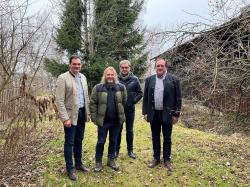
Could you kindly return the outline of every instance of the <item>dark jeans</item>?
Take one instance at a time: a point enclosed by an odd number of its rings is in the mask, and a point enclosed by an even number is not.
[[[161,145],[161,137],[160,139],[161,134],[161,130],[162,128],[163,136],[163,157],[164,161],[170,161],[171,159],[171,147],[172,143],[171,139],[172,129],[172,125],[171,123],[165,124],[163,121],[162,111],[155,111],[153,121],[150,123],[151,127],[152,139],[154,155],[153,155],[156,160],[160,161]]]
[[[84,108],[80,108],[78,114],[78,119],[77,124],[76,126],[72,125],[70,126],[72,127],[68,128],[64,126],[65,137],[64,150],[64,154],[66,165],[67,172],[73,169],[73,164],[72,155],[74,151],[74,153],[75,165],[78,166],[82,165],[82,143],[84,135],[85,127],[85,110]]]
[[[115,157],[115,150],[117,141],[117,137],[120,130],[121,126],[118,122],[105,122],[103,126],[98,126],[98,140],[96,146],[96,155],[95,153],[96,162],[102,162],[104,147],[106,140],[107,134],[109,131],[109,141],[108,154],[108,158],[110,159],[114,159]]]
[[[133,144],[134,134],[133,130],[135,114],[135,109],[133,108],[134,109],[126,110],[125,109],[126,123],[126,136],[127,148],[128,152],[133,151]],[[120,148],[121,141],[122,135],[123,125],[122,123],[121,129],[118,136],[117,142],[117,146],[116,151],[119,152]]]

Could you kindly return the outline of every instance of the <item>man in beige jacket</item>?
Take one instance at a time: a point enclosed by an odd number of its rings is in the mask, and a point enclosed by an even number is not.
[[[64,154],[66,165],[68,175],[71,180],[78,180],[74,169],[72,155],[74,151],[75,167],[76,169],[85,172],[90,171],[82,162],[82,143],[84,135],[85,127],[85,122],[89,120],[89,104],[88,87],[86,77],[80,73],[81,65],[81,61],[78,55],[71,55],[69,62],[69,71],[60,75],[57,80],[56,97],[56,103],[58,110],[60,118],[64,125],[65,138],[64,147]]]

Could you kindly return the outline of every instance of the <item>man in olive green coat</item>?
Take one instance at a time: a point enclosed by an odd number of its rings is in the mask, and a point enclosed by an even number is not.
[[[108,160],[107,165],[116,171],[120,169],[115,162],[115,152],[117,141],[117,137],[119,133],[122,124],[125,120],[124,106],[126,105],[127,99],[127,92],[125,86],[119,83],[117,79],[117,73],[113,67],[107,67],[104,72],[101,83],[96,85],[93,89],[91,95],[90,106],[91,118],[94,124],[98,125],[98,140],[96,146],[96,153],[95,157],[96,161],[95,169],[94,170],[98,172],[102,170],[102,158],[104,149],[104,145],[106,140],[107,134],[109,131],[109,137]]]

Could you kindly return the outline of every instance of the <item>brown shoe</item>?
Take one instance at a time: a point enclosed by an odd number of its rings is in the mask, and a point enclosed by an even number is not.
[[[77,176],[75,170],[73,169],[67,172],[67,173],[70,179],[74,181],[78,180],[77,179]]]
[[[83,172],[89,172],[90,171],[85,165],[82,165],[74,167],[78,170],[82,171]]]
[[[155,159],[151,161],[148,165],[149,168],[153,168],[159,164],[161,162]]]
[[[171,162],[170,161],[166,161],[165,160],[164,165],[167,169],[167,170],[171,172],[172,170],[173,172],[173,167]]]

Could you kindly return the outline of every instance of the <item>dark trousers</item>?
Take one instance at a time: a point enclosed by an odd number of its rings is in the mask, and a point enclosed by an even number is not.
[[[134,109],[126,110],[125,109],[126,123],[126,136],[127,148],[128,152],[133,151],[133,144],[134,134],[133,130],[135,114],[135,109],[133,108]],[[116,151],[119,152],[120,148],[121,141],[122,135],[123,125],[122,123],[121,129],[118,136],[117,142],[117,146]]]
[[[114,159],[115,157],[115,152],[117,141],[117,137],[120,130],[121,126],[118,122],[105,122],[103,126],[98,126],[98,140],[96,146],[96,155],[95,153],[96,162],[102,162],[104,147],[106,140],[107,134],[109,131],[109,139],[108,154],[108,158],[110,159]]]
[[[65,137],[64,150],[64,154],[66,165],[67,172],[73,169],[73,162],[72,155],[74,151],[74,153],[75,165],[78,166],[82,165],[82,143],[84,135],[85,127],[85,110],[84,108],[80,108],[78,114],[78,119],[77,124],[76,126],[72,125],[70,126],[72,127],[68,128],[64,126]]]
[[[163,137],[163,157],[164,161],[170,161],[171,159],[171,147],[172,143],[171,139],[172,129],[172,124],[170,123],[164,123],[163,120],[162,111],[155,111],[154,113],[154,117],[152,122],[150,122],[151,127],[152,139],[153,149],[154,155],[153,155],[156,160],[160,161],[161,147],[161,131],[162,129]]]

